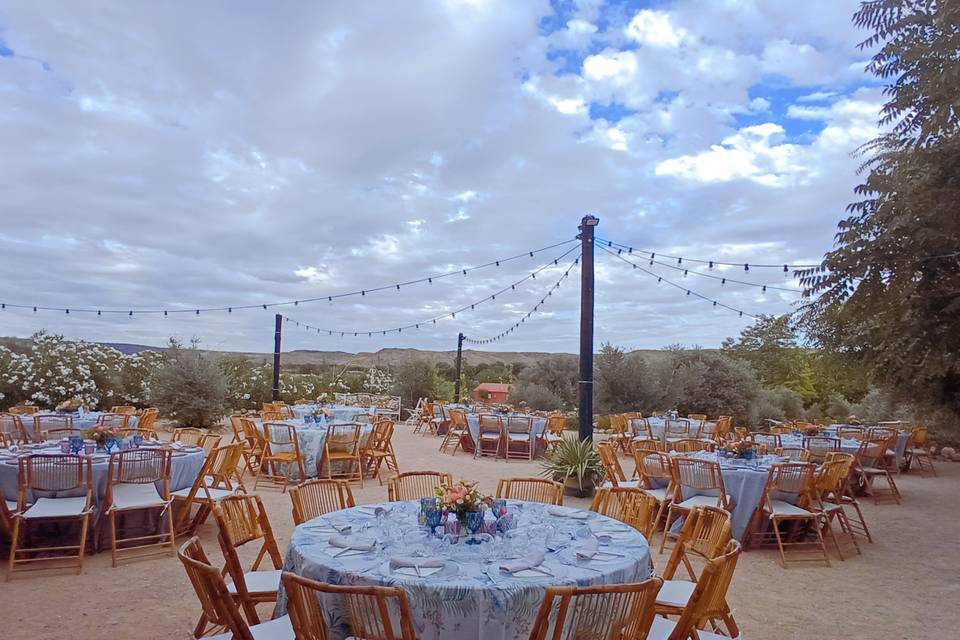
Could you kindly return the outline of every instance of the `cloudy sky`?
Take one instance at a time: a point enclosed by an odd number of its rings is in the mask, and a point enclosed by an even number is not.
[[[596,340],[650,349],[673,343],[715,346],[747,325],[750,314],[789,312],[799,296],[695,275],[701,273],[791,289],[797,286],[779,269],[699,266],[688,259],[775,264],[817,262],[827,249],[857,180],[854,148],[874,136],[881,89],[863,70],[868,53],[855,48],[864,35],[849,24],[856,1],[689,0],[604,3],[599,0],[438,0],[419,2],[223,2],[6,2],[0,9],[0,137],[0,302],[75,309],[71,312],[0,310],[0,335],[26,335],[43,328],[77,338],[161,345],[169,335],[197,336],[208,348],[269,351],[274,312],[319,328],[351,333],[344,337],[289,326],[284,348],[371,350],[383,347],[453,348],[458,330],[478,339],[494,335],[526,316],[578,254],[573,243],[473,272],[328,302],[330,296],[459,270],[573,239],[584,213],[600,217],[599,236],[658,256],[622,254],[655,276],[598,250]],[[577,350],[579,273],[577,269],[520,329],[487,350]],[[277,308],[178,314],[81,314],[76,309],[171,310],[252,305],[309,298],[322,301]],[[545,265],[550,266],[488,302],[418,329],[370,337],[365,333],[422,322],[488,297]],[[685,293],[686,289],[743,312],[744,316]]]

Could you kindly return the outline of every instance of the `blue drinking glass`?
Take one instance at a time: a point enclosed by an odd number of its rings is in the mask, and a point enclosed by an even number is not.
[[[306,424],[311,424],[313,418],[309,415],[305,415],[304,417],[303,415],[303,423]]]
[[[77,454],[83,447],[83,437],[76,435],[70,435],[69,438],[69,449],[73,454]]]
[[[133,435],[133,442],[135,447],[139,448],[142,444],[144,440],[144,438],[143,434],[137,433]]]
[[[441,525],[442,514],[442,510],[435,506],[435,503],[433,506],[429,506],[424,510],[425,520],[425,525],[431,529],[429,530],[434,530]]]
[[[104,444],[105,449],[109,453],[111,449],[117,446],[117,442],[115,438],[106,438]]]
[[[466,514],[466,526],[471,535],[471,539],[467,541],[470,544],[480,544],[476,537],[476,533],[481,529],[484,519],[484,512],[482,511],[468,511]]]

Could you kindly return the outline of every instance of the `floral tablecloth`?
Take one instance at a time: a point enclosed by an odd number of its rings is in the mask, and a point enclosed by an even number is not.
[[[294,529],[283,569],[330,584],[399,585],[407,592],[417,639],[500,640],[528,638],[547,585],[621,584],[643,581],[653,574],[647,539],[624,523],[587,511],[548,506],[535,503],[510,501],[508,509],[517,516],[518,527],[506,537],[500,536],[477,545],[446,544],[417,525],[418,501],[356,507],[328,514],[303,524]],[[392,558],[418,556],[443,559],[444,565],[432,575],[420,577],[400,573],[391,563]],[[543,552],[542,573],[521,577],[499,571],[500,563],[511,557],[528,557]],[[347,638],[346,613],[342,599],[330,596],[321,601],[331,627],[331,638]],[[352,526],[347,538],[377,540],[375,548],[367,552],[346,552],[328,543],[336,533],[332,526]],[[577,548],[592,537],[590,532],[608,536],[598,549],[613,554],[586,561],[576,559]],[[281,591],[275,615],[286,613],[286,597]],[[376,516],[377,508],[390,511]]]
[[[305,472],[310,477],[317,477],[319,473],[319,464],[322,458],[328,430],[328,423],[314,423],[306,424],[303,420],[292,419],[272,422],[290,424],[296,428],[301,453],[304,459]],[[363,424],[361,428],[361,446],[365,446],[375,426],[371,424]],[[342,422],[336,423],[331,421],[329,425],[336,429],[352,430],[355,425],[351,422]],[[286,447],[280,446],[277,450],[292,450],[292,446]],[[262,431],[263,427],[262,421],[256,420],[258,426]],[[295,469],[289,468],[287,473],[293,473]],[[334,472],[340,471],[335,465]],[[337,463],[341,466],[346,463]]]

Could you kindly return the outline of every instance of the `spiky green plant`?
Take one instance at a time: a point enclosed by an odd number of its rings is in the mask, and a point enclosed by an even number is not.
[[[541,463],[542,468],[541,475],[562,482],[571,477],[577,477],[579,487],[582,491],[584,480],[595,481],[603,478],[604,470],[598,452],[592,441],[588,440],[581,440],[575,436],[567,436],[550,451]]]

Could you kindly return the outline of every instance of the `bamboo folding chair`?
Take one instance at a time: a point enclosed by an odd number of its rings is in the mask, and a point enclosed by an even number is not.
[[[262,460],[265,450],[265,439],[263,433],[254,419],[237,416],[242,436],[237,441],[242,443],[242,455],[244,462],[244,471],[248,471],[255,477],[260,472],[262,465]],[[230,421],[233,422],[233,416]]]
[[[39,442],[46,440],[58,440],[61,438],[80,434],[80,429],[73,426],[73,418],[69,415],[57,415],[43,414],[43,415],[32,415],[33,429],[33,437],[34,441]]]
[[[456,451],[462,445],[462,438],[464,434],[469,432],[469,428],[466,411],[462,409],[449,409],[450,421],[450,425],[439,447],[439,452],[444,453],[452,445],[452,450],[451,455],[455,455]]]
[[[96,425],[110,428],[123,429],[129,428],[129,423],[132,416],[128,414],[104,413],[97,417]]]
[[[714,447],[714,442],[707,440],[703,440],[696,438],[683,438],[685,439],[674,440],[669,443],[669,448],[679,453],[691,453],[701,451],[711,451]]]
[[[829,536],[841,561],[846,560],[841,543],[841,539],[852,547],[855,554],[862,554],[850,521],[844,508],[843,493],[846,486],[852,462],[852,455],[846,458],[837,457],[823,463],[814,474],[814,494],[817,508],[825,515],[824,528],[824,536]],[[838,526],[840,535],[836,534]]]
[[[864,439],[856,455],[856,470],[860,477],[868,494],[872,495],[875,504],[880,504],[881,499],[899,504],[901,496],[893,476],[895,463],[890,460],[895,457],[890,455],[891,444],[895,442],[896,434],[891,439],[880,439],[876,440]],[[882,494],[874,484],[875,479],[879,477],[886,480],[888,492]]]
[[[654,436],[648,420],[641,417],[629,419],[628,424],[632,432],[633,440],[635,443],[638,439],[653,440],[657,440]]]
[[[638,638],[647,638],[654,620],[655,613],[653,605],[662,583],[661,579],[654,577],[641,583],[592,586],[548,586],[530,634],[530,640],[598,640]]]
[[[420,406],[420,412],[417,418],[413,433],[431,433],[432,429],[431,425],[434,418],[433,413],[433,403],[429,401],[424,400]]]
[[[76,560],[76,575],[82,574],[92,503],[93,476],[91,458],[73,455],[32,455],[18,459],[19,494],[16,513],[11,514],[13,522],[7,577],[8,582],[21,565],[41,567],[32,564]],[[79,524],[79,543],[74,545],[38,546],[33,548],[30,527],[54,522],[73,522]],[[50,552],[71,552],[75,554],[49,556]],[[48,497],[44,494],[52,494],[58,497]]]
[[[654,533],[667,510],[674,496],[673,483],[672,458],[664,452],[635,447],[634,452],[635,463],[641,482],[640,486],[648,494],[654,497],[658,502],[658,507],[654,522]]]
[[[175,518],[175,527],[176,535],[193,535],[209,514],[212,507],[220,500],[233,495],[239,491],[246,491],[239,477],[239,469],[243,451],[241,442],[214,448],[206,457],[203,466],[191,487],[171,492],[175,503],[179,503],[179,513]],[[191,513],[196,504],[197,512],[191,517]]]
[[[218,528],[218,539],[225,561],[225,570],[232,580],[227,584],[228,590],[237,600],[250,624],[256,624],[260,622],[256,609],[256,604],[276,601],[280,585],[280,576],[283,561],[265,509],[258,495],[234,495],[223,499],[213,506],[213,512]],[[260,547],[249,572],[243,569],[238,550],[245,545],[260,542]],[[268,555],[273,569],[260,570],[260,565]]]
[[[32,405],[16,405],[11,407],[8,411],[8,413],[19,415],[30,415],[39,412],[39,407]]]
[[[497,498],[502,498],[531,501],[555,505],[562,505],[564,489],[562,484],[548,479],[535,477],[520,477],[516,478],[499,479],[496,495]]]
[[[207,625],[214,625],[212,631],[227,631],[210,639],[212,640],[296,640],[289,616],[284,616],[256,625],[249,625],[242,615],[236,601],[229,591],[223,575],[208,559],[197,537],[193,536],[177,552],[178,557],[183,565],[201,605],[201,619],[205,626],[194,631],[194,638],[200,638]]]
[[[841,439],[846,439],[863,440],[866,435],[866,430],[861,426],[845,425],[840,427],[836,431],[837,437]]]
[[[782,447],[782,443],[780,434],[768,433],[751,433],[751,441],[756,445],[761,446],[765,446],[767,450],[772,451]]]
[[[600,459],[605,471],[605,480],[602,486],[609,487],[618,487],[622,486],[636,488],[640,485],[640,480],[628,480],[621,465],[614,446],[609,440],[604,442],[598,442],[596,446]]]
[[[201,439],[199,445],[204,451],[205,455],[209,455],[212,450],[220,446],[222,438],[222,436],[218,434],[206,434]]]
[[[687,418],[691,420],[698,421],[702,422],[707,420],[707,414],[688,414]]]
[[[857,518],[852,518],[850,513],[845,511],[847,520],[854,534],[866,539],[869,543],[873,543],[872,536],[866,523],[859,502],[856,498],[851,484],[859,477],[856,470],[856,456],[845,452],[830,452],[827,457],[825,463],[837,460],[843,461],[846,466],[847,474],[842,487],[839,493],[834,493],[829,496],[831,501],[841,504],[845,507],[850,506]]]
[[[533,431],[533,419],[528,416],[508,416],[504,425],[505,447],[505,458],[508,462],[510,458],[532,460],[535,452],[535,435]]]
[[[775,455],[781,458],[785,458],[792,462],[810,462],[811,452],[807,449],[800,447],[781,447],[774,450]]]
[[[209,432],[209,430],[189,427],[175,428],[171,441],[174,442],[180,442],[185,445],[194,446],[200,446],[203,439]]]
[[[690,421],[686,419],[666,419],[665,422],[664,432],[665,440],[685,439],[690,437]]]
[[[758,520],[764,520],[769,523],[773,538],[778,548],[781,565],[787,569],[788,563],[821,562],[830,566],[822,533],[822,525],[826,520],[825,513],[816,510],[813,498],[815,465],[808,463],[784,463],[771,465],[761,505],[757,512]],[[770,534],[758,531],[759,527],[751,527],[749,538],[760,537],[761,542],[769,542]],[[792,524],[789,536],[781,531],[781,524]],[[810,529],[816,536],[812,542],[806,539]],[[799,556],[791,560],[787,556],[788,549]],[[797,528],[805,522],[812,526],[807,530]],[[796,495],[796,505],[784,499]]]
[[[410,471],[396,475],[388,480],[388,501],[416,500],[429,497],[436,497],[436,490],[442,485],[449,486],[453,484],[453,479],[451,474],[445,472],[431,471]]]
[[[822,463],[826,458],[828,453],[841,450],[841,442],[839,438],[823,436],[810,436],[803,438],[802,446],[810,452],[809,461],[816,463]]]
[[[30,442],[30,438],[24,426],[21,416],[16,414],[8,413],[0,413],[0,433],[8,438],[11,443],[22,444]]]
[[[290,489],[289,494],[291,500],[294,524],[298,525],[327,513],[353,507],[356,505],[352,492],[348,483],[343,480],[310,479]]]
[[[656,498],[637,488],[621,487],[601,487],[596,493],[590,507],[592,511],[617,519],[633,527],[649,540],[653,533],[658,505]]]
[[[281,486],[284,493],[291,481],[290,476],[291,467],[295,467],[298,473],[300,482],[306,480],[306,475],[296,427],[287,423],[277,422],[263,422],[264,449],[261,459],[261,464],[254,483],[254,492],[258,487],[260,481],[264,479],[273,484]],[[359,468],[359,455],[357,458]]]
[[[689,603],[706,563],[723,554],[732,538],[731,529],[731,517],[728,512],[717,507],[697,507],[685,518],[682,529],[663,573],[664,584],[657,599],[656,605],[659,612],[680,615]],[[682,567],[686,570],[687,579],[677,579],[677,571]],[[695,564],[703,566],[698,570]]]
[[[497,458],[500,456],[501,448],[501,444],[504,438],[503,433],[503,422],[501,416],[492,414],[481,414],[479,417],[479,429],[478,438],[476,443],[474,457],[481,457],[491,455]],[[494,449],[492,453],[483,445],[493,443]]]
[[[731,539],[723,553],[707,561],[688,601],[676,621],[660,616],[676,614],[676,607],[655,605],[656,615],[647,640],[684,640],[688,638],[697,638],[701,640],[722,640],[726,638],[740,638],[740,631],[727,605],[726,596],[742,551],[740,544],[735,540]],[[725,626],[725,633],[721,634],[720,623]]]
[[[159,410],[156,408],[148,408],[141,411],[137,424],[137,428],[144,430],[153,430],[157,419],[159,415]]]
[[[368,474],[373,478],[377,478],[379,483],[383,484],[381,473],[381,467],[385,461],[388,471],[395,473],[399,472],[398,464],[392,444],[392,439],[395,429],[395,421],[385,418],[380,418],[374,422],[374,429],[367,441],[366,445],[361,450],[361,459],[364,472]]]
[[[733,500],[726,492],[719,462],[691,457],[676,457],[671,459],[671,471],[673,475],[673,483],[674,495],[668,510],[660,550],[662,554],[667,538],[670,534],[670,527],[674,515],[684,515],[697,506],[716,506],[732,512]],[[683,488],[688,488],[696,493],[689,498],[683,499]],[[709,492],[705,496],[700,492]]]
[[[175,533],[169,483],[170,479],[172,451],[167,449],[133,449],[111,453],[104,508],[110,524],[112,566],[117,566],[120,553],[154,548],[153,554],[162,552],[164,548],[169,548],[172,553],[175,549]],[[118,515],[131,512],[158,511],[156,531],[150,534],[121,537],[117,521]],[[137,553],[137,558],[149,554]],[[164,516],[166,516],[166,530],[164,530]],[[133,546],[120,546],[133,542]]]
[[[915,460],[922,477],[926,477],[928,472],[935,477],[937,474],[929,448],[929,437],[927,427],[915,427],[912,431],[907,443],[905,450],[905,459],[904,468],[908,473],[912,468]]]
[[[337,585],[320,583],[289,572],[284,572],[282,578],[284,589],[288,599],[288,609],[297,640],[328,640],[328,624],[324,617],[321,602],[325,597],[333,597],[344,601],[347,614],[345,620],[337,620],[338,630],[352,638],[367,638],[381,640],[416,640],[411,610],[406,593],[401,587]]]
[[[344,472],[338,472],[336,476],[348,480],[359,479],[361,489],[363,485],[362,463],[360,453],[362,436],[361,437],[362,428],[360,424],[355,423],[340,425],[330,425],[327,429],[322,457],[318,462],[318,473],[321,471],[326,461],[326,477],[331,480],[334,476],[333,463],[347,462],[349,466]]]
[[[613,414],[608,417],[610,417],[610,433],[606,441],[614,446],[622,449],[625,453],[629,451],[628,447],[633,435],[629,431],[627,419],[624,414]]]
[[[138,411],[135,406],[127,405],[123,405],[119,406],[114,406],[110,408],[110,413],[130,415],[131,416],[136,416]]]
[[[433,435],[443,435],[449,427],[449,414],[443,402],[435,401],[432,406],[433,412],[433,416],[430,423],[430,428]]]
[[[541,433],[540,437],[544,444],[544,448],[548,451],[552,449],[563,440],[566,422],[566,418],[561,413],[548,416],[545,427]]]
[[[706,440],[715,441],[719,435],[718,422],[708,422],[705,420],[700,423],[700,427],[696,437],[702,440]]]

